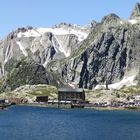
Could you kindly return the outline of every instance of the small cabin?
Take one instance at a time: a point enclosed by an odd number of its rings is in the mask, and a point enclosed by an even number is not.
[[[48,102],[48,96],[37,96],[36,98],[36,102]]]
[[[80,102],[85,101],[85,93],[83,89],[77,88],[79,89],[65,88],[61,88],[59,89],[58,90],[58,99],[59,103],[61,101],[67,101],[78,102],[76,101]]]

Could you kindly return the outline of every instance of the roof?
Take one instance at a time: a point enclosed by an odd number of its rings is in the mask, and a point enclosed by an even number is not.
[[[46,96],[35,96],[38,98],[49,97],[45,95]]]
[[[81,88],[75,88],[77,89],[71,88],[60,88],[59,87],[58,92],[82,92],[85,91]]]

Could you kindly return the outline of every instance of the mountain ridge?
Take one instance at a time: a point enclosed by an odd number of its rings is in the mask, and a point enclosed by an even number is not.
[[[12,32],[5,38],[1,40],[0,45],[0,78],[1,76],[3,90],[13,90],[19,86],[26,84],[48,84],[53,85],[59,87],[70,87],[75,88],[77,87],[91,89],[99,87],[99,85],[103,87],[108,84],[110,88],[115,88],[112,85],[116,83],[120,83],[122,85],[117,87],[136,85],[139,83],[139,73],[140,61],[139,57],[140,47],[139,39],[140,33],[140,21],[139,17],[140,5],[139,3],[137,3],[130,17],[127,21],[121,19],[120,17],[113,13],[107,15],[103,17],[100,23],[93,21],[87,26],[81,26],[64,23],[60,23],[52,28],[34,28],[30,26],[26,27],[20,28]],[[18,81],[17,77],[25,80],[21,84],[14,81]],[[24,74],[25,69],[23,68],[27,68],[29,67],[30,74]],[[36,80],[37,76],[40,79]],[[19,75],[22,73],[23,75]],[[43,80],[43,82],[39,82]]]

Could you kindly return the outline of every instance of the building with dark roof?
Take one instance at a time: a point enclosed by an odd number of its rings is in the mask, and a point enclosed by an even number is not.
[[[48,96],[37,96],[36,98],[36,102],[48,102]]]
[[[65,101],[80,102],[85,101],[85,94],[84,90],[79,88],[75,89],[69,88],[61,88],[59,89],[58,90],[58,101]]]

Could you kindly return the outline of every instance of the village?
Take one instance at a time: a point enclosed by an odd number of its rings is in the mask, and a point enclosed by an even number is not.
[[[123,101],[103,102],[91,102],[87,100],[86,99],[86,95],[84,89],[80,88],[75,89],[71,88],[60,88],[58,89],[57,100],[53,100],[49,98],[50,97],[45,95],[43,96],[36,96],[36,98],[34,102],[30,103],[26,100],[22,98],[20,99],[16,98],[2,99],[0,101],[0,108],[3,109],[12,105],[27,105],[42,106],[54,108],[96,108],[101,109],[99,108],[109,109],[107,108],[114,109],[139,109],[140,105],[140,95],[131,96],[127,97],[127,101]]]

